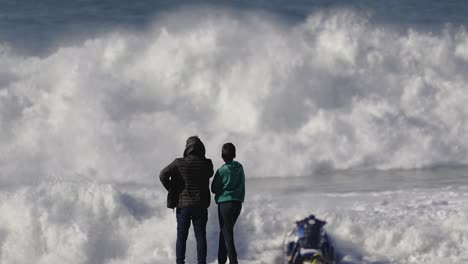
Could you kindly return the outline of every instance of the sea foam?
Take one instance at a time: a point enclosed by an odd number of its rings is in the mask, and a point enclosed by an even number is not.
[[[465,187],[447,187],[447,188],[421,189],[360,193],[340,193],[286,192],[272,193],[261,191],[250,192],[244,205],[235,230],[238,253],[242,263],[254,264],[267,263],[281,263],[282,244],[285,233],[291,230],[295,220],[313,214],[329,223],[325,226],[336,243],[341,263],[434,263],[447,262],[457,264],[465,263],[468,258],[467,252],[468,230],[466,226],[468,193]],[[170,263],[175,261],[176,217],[172,210],[165,208],[165,193],[160,187],[144,186],[119,186],[108,184],[57,182],[17,188],[2,192],[0,196],[0,263],[36,264],[66,263],[81,264],[103,263],[114,264]],[[216,206],[209,207],[209,219],[207,227],[208,249],[208,260],[211,264],[216,262],[218,231]],[[194,235],[191,229],[187,249],[187,262],[191,264],[196,259]]]
[[[174,11],[161,17],[150,27],[139,32],[112,30],[100,36],[72,46],[64,46],[43,57],[22,56],[6,45],[0,47],[0,151],[1,181],[12,183],[35,183],[43,180],[76,179],[125,182],[129,181],[150,182],[163,166],[182,154],[185,138],[197,133],[207,145],[208,156],[220,164],[219,147],[227,140],[238,145],[238,155],[253,177],[300,175],[310,175],[317,171],[340,169],[404,169],[468,164],[468,117],[467,106],[468,35],[464,29],[446,29],[441,34],[412,30],[402,32],[385,26],[370,23],[368,18],[347,10],[313,13],[304,22],[294,23],[285,21],[281,18],[253,12],[232,12],[224,10],[196,11]]]

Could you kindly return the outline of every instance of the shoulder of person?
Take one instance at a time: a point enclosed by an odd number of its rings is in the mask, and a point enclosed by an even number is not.
[[[243,170],[243,166],[240,162],[236,161],[233,161],[233,164],[234,166]]]
[[[223,173],[221,172],[228,170],[229,172],[229,168],[227,164],[225,164],[221,165],[218,169],[219,173]]]

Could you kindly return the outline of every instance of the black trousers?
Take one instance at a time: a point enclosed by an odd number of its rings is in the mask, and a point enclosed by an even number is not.
[[[238,264],[236,248],[235,247],[233,229],[242,208],[242,202],[224,202],[218,204],[218,214],[220,229],[219,239],[218,258],[218,264],[225,264],[228,256],[231,264]]]

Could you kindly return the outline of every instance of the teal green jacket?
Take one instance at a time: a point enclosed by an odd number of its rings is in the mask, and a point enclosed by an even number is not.
[[[214,178],[211,185],[211,190],[215,195],[215,202],[219,203],[231,201],[238,201],[243,202],[245,195],[245,177],[243,167],[239,162],[235,161],[230,161],[232,162],[227,162],[216,171]]]

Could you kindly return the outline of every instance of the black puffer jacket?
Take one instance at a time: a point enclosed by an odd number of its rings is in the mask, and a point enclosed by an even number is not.
[[[187,141],[184,153],[184,157],[176,159],[170,164],[162,170],[159,177],[163,185],[168,191],[167,208],[199,207],[208,208],[210,204],[211,199],[209,187],[209,180],[213,173],[213,165],[211,160],[205,158],[205,148],[201,140],[197,137],[189,137]]]

